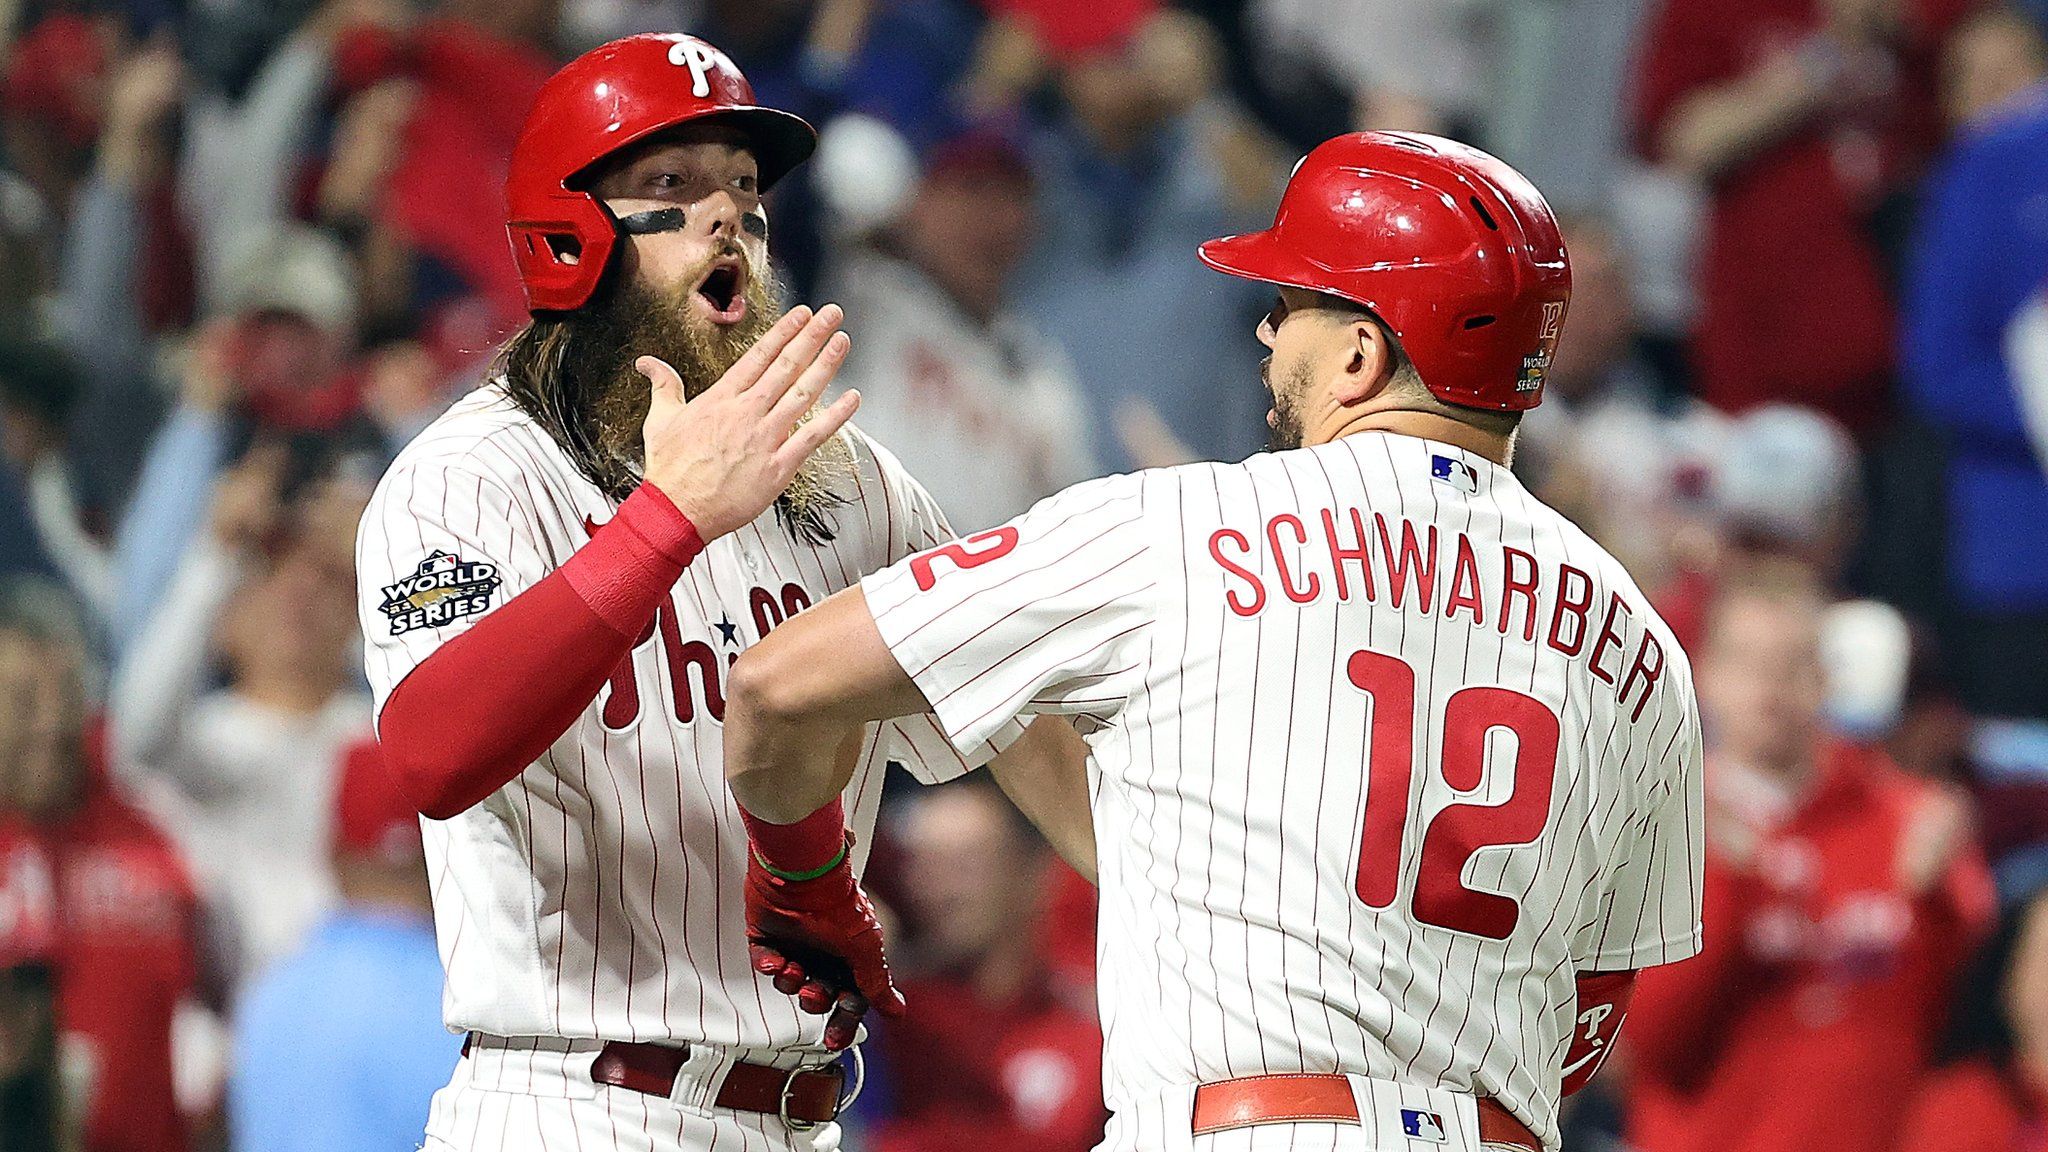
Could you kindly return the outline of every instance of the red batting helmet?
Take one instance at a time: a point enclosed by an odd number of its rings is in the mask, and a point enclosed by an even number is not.
[[[1503,162],[1480,150],[1440,137],[1411,133],[1369,132],[1339,136],[1317,147],[1300,162],[1283,194],[1274,224],[1265,231],[1210,240],[1199,248],[1203,261],[1226,274],[1326,293],[1361,304],[1391,328],[1431,394],[1449,404],[1498,411],[1524,411],[1538,404],[1570,295],[1569,260],[1555,217],[1534,185]]]
[[[600,160],[667,129],[689,122],[714,120],[743,130],[757,163],[759,185],[764,191],[813,152],[817,135],[809,124],[793,114],[757,105],[751,85],[728,57],[707,42],[682,34],[642,34],[615,40],[589,51],[559,70],[543,87],[516,143],[506,184],[508,234],[532,311],[572,310],[586,304],[602,278],[619,234],[612,216],[597,199],[576,184]]]

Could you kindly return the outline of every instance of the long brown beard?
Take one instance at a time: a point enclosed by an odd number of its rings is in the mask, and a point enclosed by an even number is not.
[[[677,370],[687,398],[695,398],[716,383],[779,318],[777,285],[767,275],[748,276],[746,317],[724,328],[698,320],[689,309],[698,276],[683,279],[691,287],[668,295],[639,283],[621,283],[602,300],[575,314],[536,321],[508,344],[500,363],[511,398],[548,430],[587,478],[616,500],[636,489],[644,466],[642,429],[650,399],[650,383],[633,365],[643,354],[657,357]],[[852,472],[854,455],[844,437],[833,437],[804,463],[775,506],[785,528],[810,543],[833,539],[831,512],[849,499],[837,482]]]

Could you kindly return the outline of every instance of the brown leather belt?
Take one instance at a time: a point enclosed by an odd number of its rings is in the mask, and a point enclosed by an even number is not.
[[[786,1069],[746,1062],[735,1062],[725,1077],[713,1102],[717,1107],[778,1117],[791,1127],[801,1131],[834,1121],[848,1099],[842,1097],[846,1072],[842,1063]],[[669,1096],[690,1053],[688,1045],[662,1045],[613,1041],[604,1043],[592,1065],[591,1076],[595,1082],[654,1096]],[[462,1054],[467,1055],[478,1034],[472,1032],[465,1040]]]
[[[1358,1123],[1361,1119],[1350,1081],[1342,1075],[1303,1073],[1253,1076],[1199,1085],[1194,1095],[1192,1133],[1197,1136],[1266,1124],[1312,1122]],[[1523,1123],[1490,1098],[1478,1099],[1479,1138],[1482,1143],[1497,1143],[1534,1152],[1544,1152],[1543,1146]]]

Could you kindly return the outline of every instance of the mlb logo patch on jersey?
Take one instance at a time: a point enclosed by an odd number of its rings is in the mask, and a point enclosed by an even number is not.
[[[1461,460],[1441,455],[1431,455],[1432,479],[1445,483],[1467,494],[1476,494],[1479,486],[1479,475],[1473,467]]]
[[[1409,1138],[1441,1144],[1449,1142],[1441,1115],[1431,1111],[1403,1108],[1401,1112],[1403,1131]]]

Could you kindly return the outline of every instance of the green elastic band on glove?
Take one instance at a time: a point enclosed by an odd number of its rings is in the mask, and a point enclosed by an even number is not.
[[[837,853],[825,864],[815,869],[806,871],[789,871],[778,868],[763,857],[757,847],[753,852],[755,861],[770,875],[782,880],[794,882],[803,882],[818,879],[835,869],[846,859],[848,847],[843,841]]]

